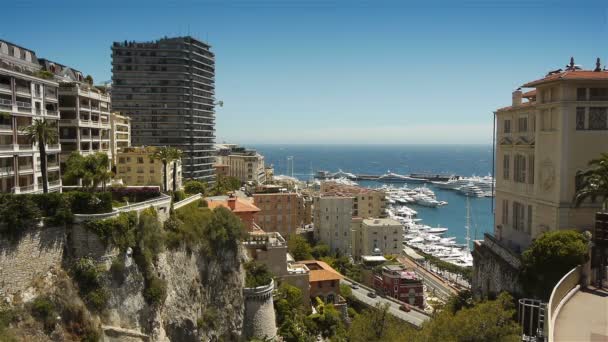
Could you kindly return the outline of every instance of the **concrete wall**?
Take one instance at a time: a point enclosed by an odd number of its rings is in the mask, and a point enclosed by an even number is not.
[[[18,242],[14,244],[9,241],[4,239],[0,239],[0,295],[5,296],[15,294],[26,289],[32,285],[32,281],[37,277],[45,275],[52,268],[57,268],[61,266],[65,242],[64,227],[43,227],[28,231]]]
[[[501,291],[507,291],[516,295],[521,293],[521,287],[519,283],[519,270],[521,266],[521,262],[517,256],[507,249],[503,247],[492,237],[486,234],[484,241],[476,241],[473,253],[474,262],[472,280],[472,289],[473,293],[476,298],[498,295]]]

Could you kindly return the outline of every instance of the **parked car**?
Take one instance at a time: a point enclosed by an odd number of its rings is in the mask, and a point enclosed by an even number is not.
[[[410,312],[411,310],[408,304],[402,304],[401,306],[400,304],[399,310],[406,312]]]
[[[371,298],[376,298],[377,296],[378,295],[374,292],[368,292],[367,296]]]
[[[355,283],[351,283],[350,286],[352,289],[359,289],[359,286]]]

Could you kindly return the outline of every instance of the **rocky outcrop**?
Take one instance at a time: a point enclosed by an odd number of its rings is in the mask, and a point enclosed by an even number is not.
[[[240,339],[243,324],[244,304],[242,289],[244,281],[244,272],[241,266],[241,251],[226,251],[212,257],[204,257],[201,253],[189,251],[185,247],[177,250],[166,251],[160,254],[154,268],[158,277],[165,280],[167,285],[167,296],[163,305],[157,308],[150,307],[143,298],[144,285],[143,276],[134,263],[125,269],[124,279],[120,285],[114,279],[110,288],[111,292],[107,313],[103,319],[104,324],[112,327],[114,332],[121,331],[117,328],[139,331],[149,336],[151,341],[183,341],[236,340]],[[212,322],[204,322],[205,318],[214,320]],[[205,314],[213,311],[213,315]]]

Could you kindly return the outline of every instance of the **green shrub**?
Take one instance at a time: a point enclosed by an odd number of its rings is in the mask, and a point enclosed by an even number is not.
[[[74,278],[82,291],[87,292],[96,289],[101,285],[101,272],[99,268],[95,264],[93,260],[89,258],[81,258],[74,264],[73,271]]]
[[[110,273],[111,273],[113,279],[120,284],[124,283],[125,275],[125,271],[126,269],[124,261],[121,257],[115,257],[112,262],[110,269]]]
[[[137,213],[133,211],[126,213],[120,213],[118,217],[111,218],[103,220],[91,221],[87,221],[84,225],[85,228],[93,232],[107,245],[111,243],[119,248],[123,252],[129,247],[135,247],[136,241]]]
[[[185,199],[186,198],[186,194],[184,191],[180,190],[173,192],[173,201],[175,202],[179,202]]]
[[[185,193],[190,194],[196,194],[200,193],[204,195],[206,194],[207,189],[207,185],[206,183],[194,180],[190,180],[186,182],[185,181],[184,187]]]
[[[268,269],[266,265],[252,260],[248,262],[244,265],[246,273],[246,287],[250,288],[267,285],[271,282],[272,278],[272,273]]]
[[[26,195],[0,194],[0,236],[8,239],[14,242],[18,241],[27,230],[33,228],[39,223],[42,216],[42,213],[34,201],[32,201],[31,197]]]
[[[97,192],[93,193],[76,191],[72,191],[65,194],[70,198],[72,212],[76,214],[91,214],[108,213],[112,211],[112,194],[109,192]]]
[[[146,282],[146,287],[143,294],[148,304],[153,305],[159,305],[163,303],[166,297],[166,281],[161,279],[152,274]]]
[[[56,323],[56,313],[55,304],[47,297],[38,297],[31,303],[31,309],[32,315],[43,323],[45,330],[49,331],[53,330]]]
[[[109,293],[107,289],[103,287],[99,287],[87,293],[85,297],[85,301],[89,304],[95,309],[99,311],[103,310],[107,303],[109,297]]]
[[[66,223],[70,223],[73,221],[73,217],[69,195],[61,193],[49,193],[45,194],[36,194],[26,195],[31,197],[32,201],[37,205],[45,219],[46,223],[52,225],[61,225]]]
[[[210,330],[214,329],[218,326],[219,320],[219,313],[217,309],[210,307],[204,311],[202,316],[197,319],[197,328],[206,330]]]

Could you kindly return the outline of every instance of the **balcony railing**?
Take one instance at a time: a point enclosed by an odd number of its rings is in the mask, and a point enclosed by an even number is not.
[[[16,103],[18,107],[27,108],[31,109],[32,108],[32,104],[27,102],[17,101],[16,102]]]
[[[0,130],[12,130],[12,125],[8,124],[9,125],[5,124],[0,124]]]
[[[13,144],[9,144],[7,145],[0,145],[0,151],[12,151],[14,150],[14,146]]]
[[[33,171],[33,164],[19,164],[18,169],[20,171]]]
[[[14,170],[13,166],[0,166],[0,175],[12,173]]]
[[[48,182],[48,186],[49,188],[54,187],[62,186],[61,185],[61,180],[53,180],[55,181],[50,181]]]
[[[37,190],[37,188],[35,184],[31,184],[31,185],[22,186],[13,188],[13,192],[18,193],[23,193],[32,192]]]
[[[59,112],[55,110],[47,110],[46,112],[47,116],[59,117],[57,116],[59,116]]]
[[[0,105],[5,106],[11,106],[12,108],[12,101],[7,99],[0,99]]]
[[[51,145],[47,145],[46,148],[48,150],[58,150],[60,149],[60,145],[58,144],[49,144]]]
[[[16,91],[22,93],[31,94],[31,89],[27,87],[17,85],[16,87]]]
[[[12,89],[10,84],[0,83],[0,89],[11,91]]]

